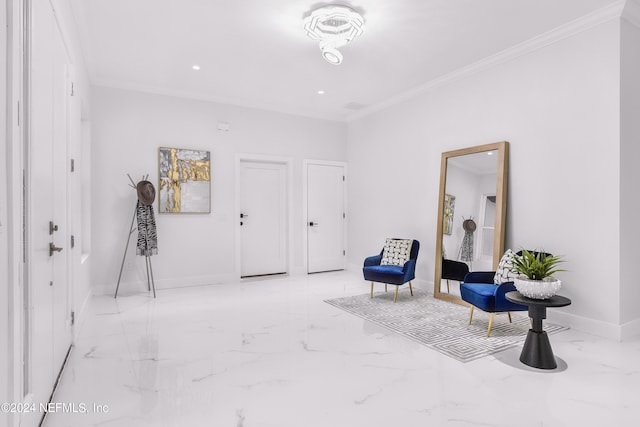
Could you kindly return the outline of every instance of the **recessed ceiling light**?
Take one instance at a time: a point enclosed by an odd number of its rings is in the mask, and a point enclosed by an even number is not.
[[[196,70],[200,70],[200,66],[198,65],[194,65],[193,64],[192,69],[198,71]]]
[[[326,93],[325,92],[324,90],[318,90],[317,93],[318,95],[322,95]]]
[[[490,156],[493,155],[493,152],[490,151],[486,153]]]

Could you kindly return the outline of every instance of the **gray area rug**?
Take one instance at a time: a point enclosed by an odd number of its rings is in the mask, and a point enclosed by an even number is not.
[[[529,318],[512,314],[513,322],[509,324],[507,314],[497,314],[494,319],[490,338],[486,336],[489,317],[488,313],[475,309],[472,324],[468,325],[469,308],[437,299],[425,291],[414,289],[414,296],[411,297],[408,289],[401,288],[397,302],[393,303],[394,286],[390,286],[389,292],[375,292],[372,300],[368,294],[324,300],[325,302],[404,336],[462,362],[467,362],[523,344],[530,326]],[[548,334],[556,333],[569,328],[544,322],[544,328]]]

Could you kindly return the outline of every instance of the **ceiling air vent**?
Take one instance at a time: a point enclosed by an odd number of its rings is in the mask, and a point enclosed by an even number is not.
[[[367,105],[355,102],[351,102],[344,105],[345,110],[346,109],[347,109],[355,111],[360,110],[366,107]]]

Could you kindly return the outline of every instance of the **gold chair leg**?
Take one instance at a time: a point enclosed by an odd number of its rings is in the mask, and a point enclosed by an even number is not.
[[[374,283],[372,280],[371,285],[370,298],[372,299],[373,297]]]
[[[450,293],[450,286],[449,279],[446,279],[447,289],[447,293]]]
[[[487,337],[491,336],[490,335],[491,330],[493,321],[495,314],[496,313],[490,313],[488,328]]]
[[[410,281],[409,282],[410,293],[412,297],[413,295],[412,282]]]
[[[469,324],[468,322],[469,326],[472,322],[472,319],[474,310],[474,306],[470,306],[470,307]]]
[[[398,294],[399,288],[399,286],[396,286],[396,288],[394,298],[394,303],[396,302]]]
[[[389,285],[385,284],[385,292],[387,292],[387,286]]]
[[[507,312],[508,316],[509,322],[512,323],[512,317],[510,312]]]

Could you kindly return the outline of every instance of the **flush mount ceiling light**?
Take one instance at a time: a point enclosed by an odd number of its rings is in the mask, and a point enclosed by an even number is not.
[[[336,5],[327,5],[314,10],[310,14],[304,21],[304,28],[310,38],[319,41],[319,46],[322,52],[323,58],[332,64],[337,65],[342,62],[343,56],[337,49],[342,47],[364,32],[364,18],[355,10],[346,6]]]

